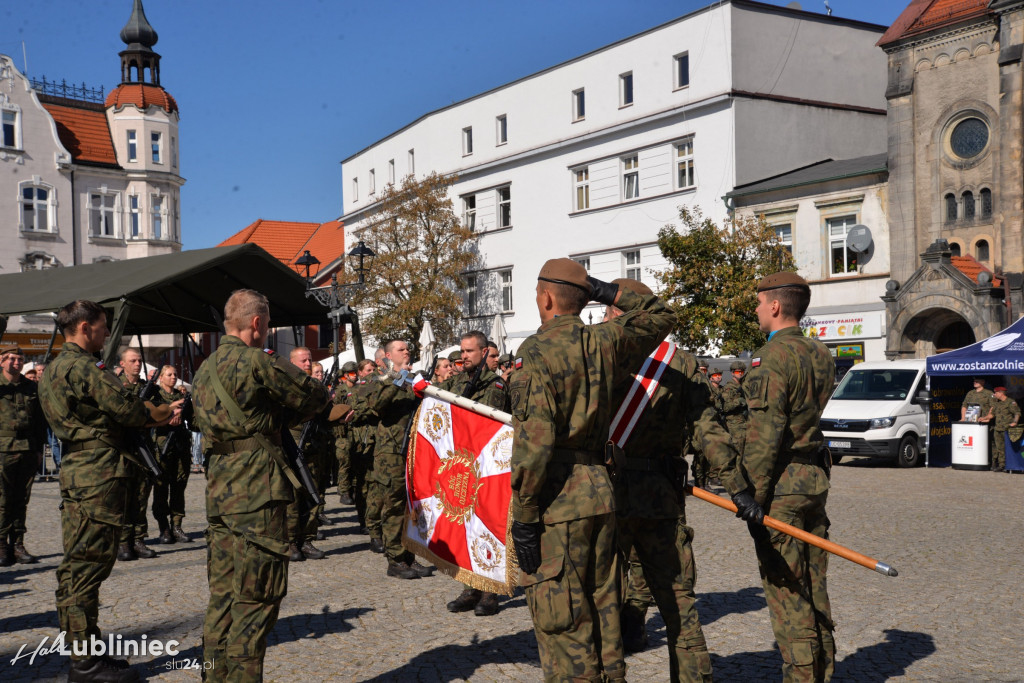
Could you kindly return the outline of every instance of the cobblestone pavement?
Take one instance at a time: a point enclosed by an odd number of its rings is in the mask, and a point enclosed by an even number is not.
[[[835,467],[829,508],[833,540],[893,565],[901,575],[892,579],[833,557],[828,575],[839,648],[835,681],[1024,681],[1020,640],[1024,618],[1024,559],[1024,476],[939,469],[902,470],[868,459],[854,459]],[[461,587],[443,575],[411,582],[384,577],[385,561],[368,551],[367,538],[357,533],[353,507],[340,507],[334,494],[330,496],[325,560],[292,564],[288,592],[265,659],[267,681],[459,681],[541,680],[541,673],[530,618],[521,593],[502,602],[502,612],[490,618],[448,613],[443,606]],[[196,542],[155,547],[158,558],[117,565],[101,592],[100,626],[106,634],[180,641],[178,656],[132,657],[135,667],[148,679],[165,681],[198,680],[198,671],[171,669],[200,654],[201,622],[207,600],[202,478],[193,474],[184,528]],[[781,661],[774,644],[750,540],[742,523],[716,507],[690,498],[686,509],[695,532],[699,609],[718,681],[779,680]],[[27,547],[42,557],[40,564],[0,568],[0,666],[6,681],[65,680],[68,660],[56,654],[10,662],[23,644],[30,653],[43,638],[56,636],[55,571],[60,555],[57,483],[40,481],[33,490]],[[647,619],[652,648],[627,659],[631,680],[666,680],[668,667],[663,623],[654,609]]]

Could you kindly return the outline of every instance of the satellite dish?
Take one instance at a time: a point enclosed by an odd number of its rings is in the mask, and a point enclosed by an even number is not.
[[[849,229],[847,236],[847,247],[852,251],[859,254],[867,252],[870,248],[872,243],[871,231],[867,226],[858,224]]]

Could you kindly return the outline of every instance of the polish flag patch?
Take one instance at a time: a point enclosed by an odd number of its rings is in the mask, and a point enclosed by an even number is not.
[[[751,361],[751,366],[752,368],[757,367],[759,367],[761,360],[758,356],[757,358],[753,358]]]

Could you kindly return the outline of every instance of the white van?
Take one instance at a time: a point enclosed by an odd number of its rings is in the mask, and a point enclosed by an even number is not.
[[[926,362],[923,358],[893,361],[865,362],[853,366],[839,383],[823,412],[820,425],[834,462],[839,462],[845,454],[895,458],[900,467],[915,467],[927,445],[928,423],[928,396],[926,388]]]

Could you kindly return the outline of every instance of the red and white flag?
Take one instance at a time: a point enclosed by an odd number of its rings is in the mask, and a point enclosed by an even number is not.
[[[422,402],[415,419],[416,433],[411,441],[406,474],[408,510],[403,537],[404,547],[437,566],[439,570],[472,587],[490,592],[512,595],[518,580],[519,569],[508,536],[510,525],[512,428],[497,421],[428,396]]]

